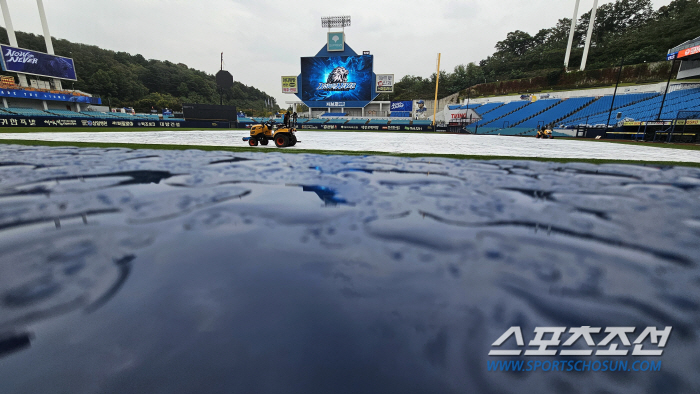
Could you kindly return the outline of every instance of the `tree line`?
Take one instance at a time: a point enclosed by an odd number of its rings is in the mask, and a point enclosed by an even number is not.
[[[674,0],[667,6],[654,10],[650,0],[619,0],[598,7],[586,70],[618,66],[624,57],[624,64],[640,64],[665,60],[668,49],[700,35],[700,0]],[[497,42],[494,53],[479,62],[456,66],[452,72],[440,71],[440,78],[438,96],[442,97],[462,91],[471,86],[486,83],[524,78],[543,77],[555,79],[562,75],[571,22],[571,18],[561,18],[554,27],[541,29],[533,35],[519,30],[508,33],[504,40]],[[395,93],[385,99],[404,100],[420,98],[433,98],[437,74],[433,73],[429,78],[410,75],[405,76],[395,84]],[[568,67],[578,69],[581,63],[591,12],[587,11],[578,19],[574,37],[574,43]]]
[[[168,108],[180,111],[183,103],[220,104],[222,97],[224,105],[232,105],[252,116],[265,115],[280,108],[273,97],[254,87],[235,81],[231,89],[219,92],[213,75],[191,68],[184,64],[152,59],[148,60],[139,54],[134,55],[124,52],[117,52],[90,45],[86,45],[52,37],[55,55],[73,58],[77,74],[77,82],[63,81],[63,89],[76,89],[101,97],[104,105],[115,107],[132,107],[138,112],[148,112],[152,109]],[[15,32],[19,47],[46,53],[46,48],[43,36],[22,32]],[[9,43],[6,29],[0,26],[0,42]]]

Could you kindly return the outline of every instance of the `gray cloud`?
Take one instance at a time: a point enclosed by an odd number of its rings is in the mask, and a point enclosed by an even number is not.
[[[296,96],[281,94],[280,76],[299,74],[299,57],[315,55],[325,44],[325,29],[321,28],[320,17],[347,14],[353,17],[352,26],[346,29],[347,43],[357,51],[370,50],[375,57],[375,73],[395,73],[399,79],[406,74],[428,76],[434,72],[437,52],[442,52],[441,69],[451,71],[456,65],[478,61],[493,53],[496,42],[502,40],[509,31],[522,30],[534,34],[541,28],[553,27],[558,19],[572,17],[574,0],[494,0],[488,1],[466,0],[345,0],[298,0],[293,2],[266,0],[168,0],[61,0],[46,0],[45,5],[51,34],[56,37],[118,51],[141,54],[150,59],[169,60],[214,74],[219,69],[219,54],[223,51],[226,67],[238,81],[258,88],[274,96],[282,104]],[[38,34],[42,33],[35,1],[21,0],[8,0],[15,29]],[[592,7],[593,0],[582,0],[580,14]],[[672,0],[657,0],[652,3],[656,9]],[[603,0],[600,4],[612,2]]]

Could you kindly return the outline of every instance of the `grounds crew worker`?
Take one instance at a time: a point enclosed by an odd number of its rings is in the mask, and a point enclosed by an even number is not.
[[[552,130],[552,125],[548,125],[545,129],[543,133],[543,138],[553,139]]]
[[[284,116],[283,120],[284,122],[284,126],[288,128],[289,126],[290,116],[291,114],[289,110],[288,110]]]
[[[298,116],[296,112],[295,111],[292,115],[293,127],[297,128],[297,122]]]

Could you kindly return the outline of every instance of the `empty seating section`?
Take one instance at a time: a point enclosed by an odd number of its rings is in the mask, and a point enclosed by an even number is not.
[[[471,103],[468,105],[463,105],[459,108],[462,109],[474,109],[478,108],[483,105],[482,104],[476,103]]]
[[[326,119],[310,119],[309,121],[304,124],[313,125],[318,125],[323,124],[328,120]]]
[[[476,126],[480,127],[488,124],[504,116],[521,108],[526,105],[531,103],[528,101],[514,101],[501,106],[483,115],[481,120],[476,122],[469,126],[470,129]]]
[[[478,113],[483,116],[485,114],[503,105],[503,103],[501,102],[495,102],[493,103],[488,103],[484,104],[474,110]]]
[[[522,107],[516,111],[496,121],[494,125],[496,126],[503,125],[503,127],[511,127],[516,125],[524,120],[529,118],[549,108],[558,104],[561,100],[557,99],[546,99],[533,102],[530,104]]]
[[[663,99],[663,95],[655,95],[652,98],[634,103],[630,105],[614,109],[612,113],[607,110],[602,112],[577,121],[571,121],[565,124],[567,126],[574,126],[579,124],[600,125],[605,125],[610,117],[609,125],[613,125],[618,122],[617,113],[621,112],[621,119],[629,118],[638,121],[650,121],[655,120],[659,117],[659,113]],[[675,119],[679,111],[686,110],[692,110],[700,108],[700,89],[687,89],[669,93],[666,97],[660,119]]]
[[[64,117],[71,118],[85,118],[85,115],[81,113],[63,109],[51,109],[47,111],[48,113]]]
[[[161,120],[157,114],[131,114],[115,112],[84,111],[79,113],[65,110],[50,110],[50,112],[64,111],[64,113],[72,113],[72,117],[91,117],[104,119],[137,121],[140,120],[156,121]],[[168,119],[169,122],[185,121],[183,119]],[[61,116],[64,116],[62,112]]]
[[[688,89],[686,90],[678,91],[668,95],[665,103],[661,117],[663,119],[672,119],[677,117],[679,111],[695,111],[700,110],[700,89]]]
[[[634,93],[616,95],[614,101],[612,96],[594,97],[578,97],[566,99],[543,99],[533,102],[522,100],[509,102],[471,103],[467,105],[448,105],[451,110],[473,109],[483,118],[467,127],[473,131],[478,127],[479,134],[521,135],[534,135],[534,129],[539,125],[553,124],[560,127],[574,127],[578,125],[604,125],[610,116],[610,125],[614,125],[621,119],[629,118],[638,121],[652,121],[658,119],[663,95],[658,93]],[[69,118],[90,118],[120,120],[143,120],[156,121],[164,119],[170,122],[185,121],[183,119],[166,116],[162,118],[156,114],[131,114],[115,112],[82,111],[78,112],[67,109],[53,109],[45,110],[34,108],[10,107],[12,108],[0,108],[0,114],[14,116]],[[401,117],[385,119],[349,119],[346,113],[323,113],[320,118],[308,119],[299,118],[298,123],[322,128],[323,124],[359,126],[365,125],[420,126],[433,125],[431,120],[413,120]],[[678,90],[667,94],[660,118],[666,120],[675,119],[680,111],[700,111],[700,88]],[[240,126],[269,122],[269,118],[238,117],[238,122]],[[282,118],[271,120],[282,124]],[[620,112],[620,119],[616,116]],[[611,104],[613,109],[610,113]]]
[[[40,109],[32,108],[12,107],[0,109],[0,114],[33,117],[41,116],[46,117],[81,118],[89,118],[131,120],[150,120],[148,121],[160,120],[158,115],[154,114],[131,114],[111,112],[85,111],[80,112],[63,109],[50,109],[45,111]],[[180,122],[185,120],[178,118],[167,119],[171,122]]]
[[[692,110],[700,108],[700,89],[689,89],[672,92],[667,95],[661,115],[660,119],[671,119],[676,118],[678,111],[687,110]],[[659,115],[659,111],[661,108],[661,102],[664,96],[660,96],[644,102],[620,109],[618,112],[622,112],[622,119],[627,118],[631,118],[635,120],[644,121],[656,120]],[[618,120],[614,119],[610,123],[614,123]]]
[[[517,127],[523,127],[536,128],[538,124],[546,125],[551,124],[565,117],[578,110],[589,103],[595,98],[591,97],[581,97],[579,98],[572,98],[565,100],[549,109],[529,119],[517,124]]]
[[[557,123],[567,126],[574,126],[580,124],[595,124],[590,122],[591,119],[600,114],[605,114],[605,119],[607,119],[607,115],[610,111],[612,100],[612,96],[603,96],[586,107],[563,120]],[[633,94],[616,95],[613,107],[613,111],[632,104],[651,99],[659,94],[656,93],[637,93]]]
[[[42,110],[31,108],[11,107],[11,108],[4,109],[8,112],[12,114],[24,116],[39,116],[58,117],[59,115],[48,113]]]
[[[367,123],[368,119],[351,119],[345,124],[348,125],[363,125]]]

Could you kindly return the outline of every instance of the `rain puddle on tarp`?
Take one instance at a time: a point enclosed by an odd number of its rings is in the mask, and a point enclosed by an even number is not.
[[[4,146],[0,148],[0,393],[57,392],[83,393],[156,391],[182,393],[488,392],[652,392],[691,392],[700,386],[697,365],[700,300],[700,169],[517,161],[466,161],[430,158],[365,157],[112,149],[90,149]],[[636,327],[634,338],[647,326],[674,328],[662,355],[662,370],[654,373],[499,373],[487,371],[490,347],[510,326],[521,326],[527,345],[536,327]],[[639,357],[624,356],[630,364]],[[573,357],[585,361],[602,358]]]

